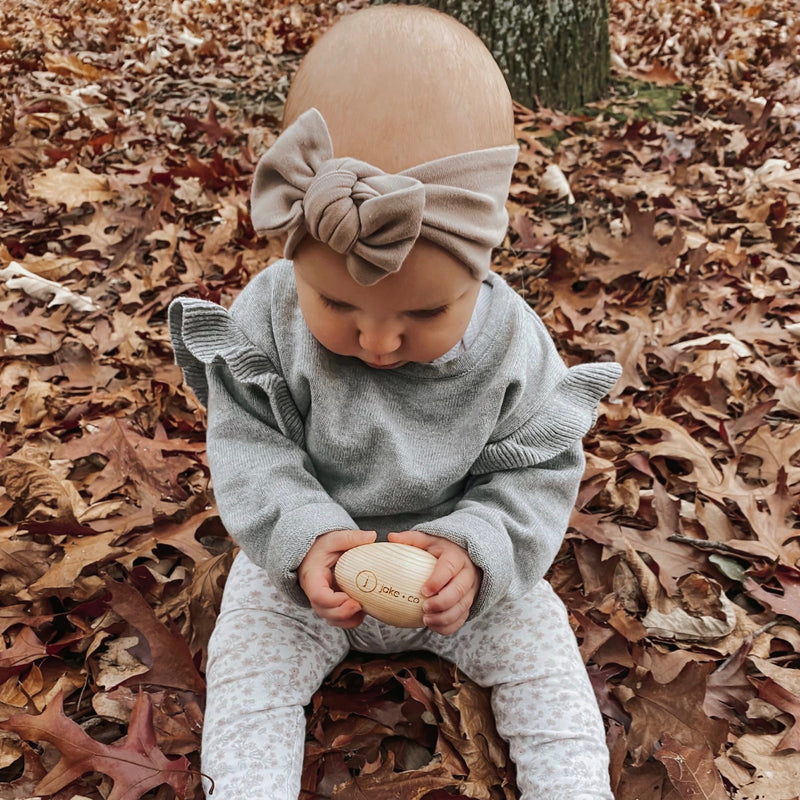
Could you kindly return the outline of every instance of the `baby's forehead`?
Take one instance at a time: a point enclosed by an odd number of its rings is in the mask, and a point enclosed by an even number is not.
[[[326,121],[336,156],[349,156],[368,162],[388,172],[396,172],[421,163],[457,153],[514,143],[513,115],[510,97],[501,72],[478,37],[450,17],[418,6],[376,6],[345,17],[321,38],[304,59],[287,101],[285,126],[310,107],[317,107]]]

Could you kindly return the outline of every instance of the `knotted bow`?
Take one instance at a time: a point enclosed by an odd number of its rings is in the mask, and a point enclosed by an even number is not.
[[[518,148],[514,145],[469,152],[432,161],[397,174],[388,174],[365,162],[350,158],[335,158],[329,133],[319,110],[312,108],[301,115],[282,133],[257,165],[251,195],[251,218],[258,234],[288,233],[284,256],[289,259],[306,233],[346,256],[347,268],[354,280],[368,286],[399,269],[420,234],[451,252],[480,278],[489,270],[491,248],[501,242],[507,226],[505,201]]]

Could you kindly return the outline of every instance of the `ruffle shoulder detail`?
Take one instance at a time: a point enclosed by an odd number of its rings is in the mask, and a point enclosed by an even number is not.
[[[612,362],[581,365],[570,368],[525,421],[514,431],[501,439],[487,443],[471,470],[474,475],[533,466],[547,462],[567,450],[584,436],[595,423],[598,404],[618,380],[622,371],[621,365]]]
[[[203,405],[207,407],[209,392],[207,368],[222,365],[234,380],[236,400],[246,407],[269,409],[280,432],[300,445],[304,439],[303,422],[292,398],[286,382],[268,355],[254,345],[227,310],[211,302],[194,298],[176,298],[169,306],[168,315],[169,331],[175,354],[175,362],[183,369],[185,380]]]

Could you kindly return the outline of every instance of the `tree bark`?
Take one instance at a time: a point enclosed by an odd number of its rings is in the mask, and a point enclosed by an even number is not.
[[[609,72],[608,0],[404,0],[410,4],[422,4],[452,15],[480,36],[503,71],[513,98],[529,109],[539,105],[570,110],[601,97],[607,88]]]

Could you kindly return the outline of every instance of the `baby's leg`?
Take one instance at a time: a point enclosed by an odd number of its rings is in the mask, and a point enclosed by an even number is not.
[[[498,732],[509,744],[510,754],[517,767],[517,780],[522,800],[612,800],[608,771],[608,755],[601,715],[562,602],[545,580],[520,600],[502,602],[477,620],[468,623],[452,637],[431,636],[427,645],[443,657],[453,662],[478,684],[492,687],[492,703]]]
[[[304,750],[305,719],[303,709],[330,670],[347,655],[348,645],[344,633],[314,616],[310,610],[300,608],[281,597],[264,572],[240,553],[236,558],[225,589],[221,611],[209,644],[207,672],[207,699],[202,744],[202,771],[213,780],[213,800],[293,800],[299,796]],[[204,787],[208,795],[212,783],[204,778]]]

